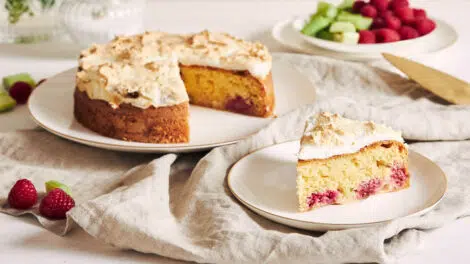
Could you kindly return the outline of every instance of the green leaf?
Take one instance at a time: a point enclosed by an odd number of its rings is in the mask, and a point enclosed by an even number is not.
[[[41,6],[43,10],[49,9],[53,7],[55,4],[55,0],[41,0],[40,3],[41,1]]]
[[[8,20],[10,24],[14,24],[17,23],[23,14],[28,13],[31,15],[32,12],[30,11],[28,3],[28,0],[6,0],[4,6],[5,8],[8,12]]]

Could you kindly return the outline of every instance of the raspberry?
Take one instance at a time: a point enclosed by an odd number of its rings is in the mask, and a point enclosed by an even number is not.
[[[8,197],[8,202],[11,207],[18,209],[27,209],[33,206],[37,201],[37,192],[32,182],[26,179],[19,179],[15,184],[10,191]]]
[[[403,40],[412,39],[419,37],[419,35],[418,31],[413,28],[409,26],[402,26],[398,31],[399,34],[401,39]]]
[[[371,26],[372,29],[378,29],[386,27],[386,23],[384,18],[380,17],[376,17],[376,19],[375,17]]]
[[[414,20],[414,14],[412,9],[407,7],[403,7],[395,9],[394,8],[394,12],[397,17],[405,24],[411,24]]]
[[[362,44],[371,44],[376,43],[376,38],[375,33],[369,30],[362,30],[360,31],[359,32],[360,37],[359,39],[359,43]]]
[[[423,9],[412,9],[413,11],[414,17],[417,19],[422,19],[427,18],[427,15],[425,10]]]
[[[357,198],[362,199],[364,199],[376,193],[382,188],[382,180],[378,179],[372,179],[368,181],[363,181],[355,191],[357,195]]]
[[[403,167],[401,167],[396,164],[393,165],[391,172],[391,179],[392,179],[394,184],[395,184],[394,188],[399,188],[403,186],[409,177],[408,173],[407,175],[407,170]]]
[[[17,82],[16,82],[10,87],[9,92],[10,96],[15,99],[15,101],[19,104],[25,104],[27,101],[32,91],[32,89],[31,85],[25,82],[19,81]]]
[[[239,96],[236,97],[228,100],[225,105],[225,108],[230,111],[237,113],[243,113],[248,114],[253,113],[253,105],[250,99],[244,99],[243,97]]]
[[[394,30],[386,28],[382,28],[384,29],[379,29],[375,31],[376,39],[377,43],[385,43],[399,41],[400,39],[400,35]]]
[[[374,6],[378,11],[382,11],[387,10],[389,5],[389,1],[387,0],[370,0],[370,4]]]
[[[381,11],[379,14],[379,16],[383,18],[387,18],[389,16],[394,16],[394,15],[393,11],[389,10],[384,10],[386,11]]]
[[[74,200],[66,193],[60,188],[56,188],[47,193],[47,194],[42,200],[39,208],[41,215],[51,219],[64,219],[66,216],[66,212],[75,206]]]
[[[361,9],[366,5],[366,2],[361,0],[357,1],[355,1],[353,5],[352,10],[355,13],[360,13]]]
[[[332,190],[328,190],[322,193],[313,193],[308,197],[307,198],[307,204],[309,208],[319,204],[325,205],[328,204],[334,204],[339,196],[339,192],[337,191]]]
[[[401,20],[396,17],[392,16],[388,16],[385,20],[386,27],[390,29],[397,30],[401,27]]]
[[[361,8],[361,15],[366,16],[364,17],[369,17],[373,18],[377,16],[377,12],[378,13],[376,8],[369,4],[367,4]]]
[[[404,7],[408,7],[409,6],[409,2],[406,0],[392,0],[389,5],[389,9],[394,10],[398,8]]]
[[[425,35],[431,32],[435,29],[436,25],[435,22],[429,19],[419,19],[414,22],[414,27],[418,32],[421,36]]]

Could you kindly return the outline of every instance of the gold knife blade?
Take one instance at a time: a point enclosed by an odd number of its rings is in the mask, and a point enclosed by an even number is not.
[[[452,103],[461,105],[462,104],[466,105],[470,103],[470,85],[466,82],[443,72],[413,61],[387,53],[383,53],[382,56],[394,66],[405,74],[412,80],[420,84],[424,88],[430,91],[434,94]]]

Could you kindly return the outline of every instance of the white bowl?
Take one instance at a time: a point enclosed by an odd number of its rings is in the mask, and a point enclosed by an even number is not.
[[[313,45],[326,49],[338,52],[357,53],[385,53],[383,52],[391,53],[404,51],[409,52],[418,51],[425,49],[425,46],[434,41],[439,41],[435,38],[435,34],[440,24],[438,20],[432,18],[436,23],[436,28],[430,34],[413,39],[394,42],[390,43],[368,44],[345,44],[337,42],[325,40],[318,38],[305,35],[299,32],[308,21],[310,17],[302,17],[300,18],[294,19],[291,25],[296,33],[307,42]]]

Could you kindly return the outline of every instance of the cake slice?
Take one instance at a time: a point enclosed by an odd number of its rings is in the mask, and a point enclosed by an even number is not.
[[[408,170],[408,150],[400,132],[395,131],[388,127],[368,121],[366,122],[351,120],[338,115],[324,112],[311,117],[307,120],[298,155],[297,172],[297,192],[300,211],[305,211],[332,204],[340,204],[363,199],[375,194],[401,190],[410,186],[410,176]]]
[[[260,117],[269,117],[273,115],[275,101],[271,70],[271,56],[265,46],[256,42],[248,42],[225,33],[215,33],[203,31],[186,37],[184,47],[180,53],[179,59],[181,67],[181,75],[192,104],[248,115]]]

